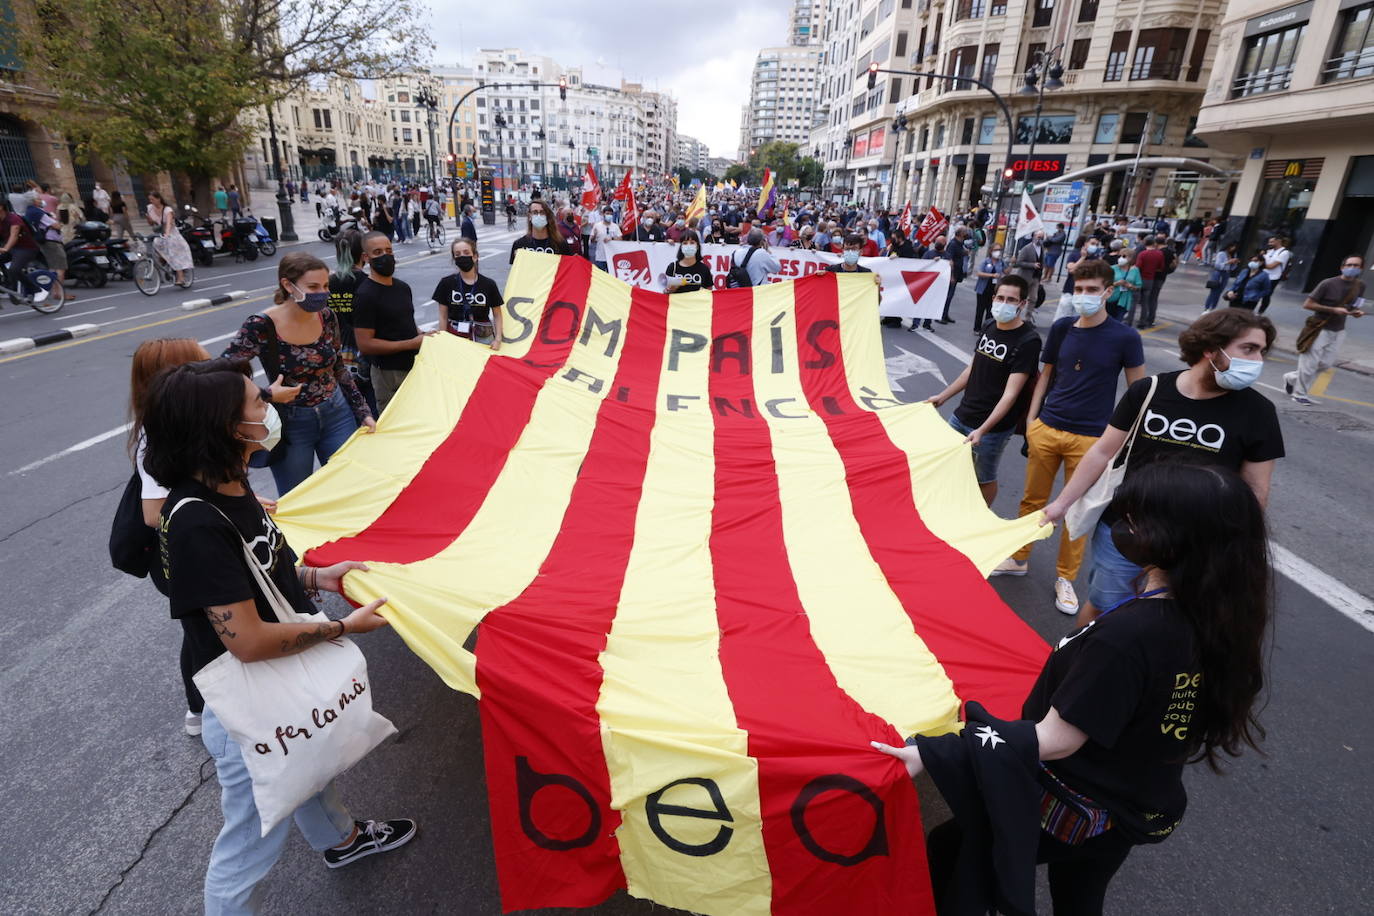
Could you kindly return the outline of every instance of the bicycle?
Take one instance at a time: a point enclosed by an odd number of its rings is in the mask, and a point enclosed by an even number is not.
[[[427,244],[430,252],[435,253],[443,249],[446,238],[445,228],[439,220],[429,220],[428,225]]]
[[[130,249],[129,258],[134,261],[133,270],[134,283],[142,294],[149,296],[155,295],[160,289],[163,283],[174,284],[184,289],[190,289],[194,282],[194,268],[189,268],[183,271],[183,280],[180,284],[175,281],[176,272],[157,250],[153,242],[156,236],[150,235],[134,235],[140,244],[140,250]]]
[[[28,305],[41,314],[54,314],[63,307],[65,295],[63,288],[55,272],[32,264],[23,271],[34,291],[25,292],[25,284],[13,276],[13,272],[6,254],[0,262],[0,294],[7,295],[11,303],[17,305]]]

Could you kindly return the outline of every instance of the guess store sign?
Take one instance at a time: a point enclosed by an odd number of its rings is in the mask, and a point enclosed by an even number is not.
[[[1014,179],[1020,180],[1039,181],[1062,174],[1065,170],[1066,156],[1062,155],[1057,156],[1013,157],[1011,165]]]

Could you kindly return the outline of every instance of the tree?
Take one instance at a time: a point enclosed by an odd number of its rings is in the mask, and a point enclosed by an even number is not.
[[[805,157],[801,161],[798,179],[802,188],[820,188],[824,179],[824,166],[822,162],[812,157]]]
[[[109,161],[122,161],[134,172],[179,172],[204,195],[211,177],[223,174],[239,161],[254,138],[247,120],[316,77],[376,78],[388,76],[426,56],[431,45],[419,26],[423,0],[35,0],[36,28],[23,30],[22,53],[33,76],[56,93],[60,102],[48,120],[83,152],[94,151]]]
[[[799,144],[782,141],[772,141],[755,150],[749,161],[750,167],[761,173],[764,168],[769,169],[778,185],[786,184],[797,176],[799,161]]]
[[[758,173],[748,166],[736,163],[730,166],[725,172],[723,180],[728,182],[733,181],[742,186],[751,186],[757,184]]]

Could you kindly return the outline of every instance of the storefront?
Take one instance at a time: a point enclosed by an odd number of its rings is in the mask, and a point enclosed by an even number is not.
[[[1323,168],[1324,158],[1303,159],[1271,159],[1265,161],[1258,198],[1249,231],[1243,241],[1242,250],[1248,252],[1264,247],[1271,236],[1282,236],[1290,240],[1298,239],[1309,209]]]

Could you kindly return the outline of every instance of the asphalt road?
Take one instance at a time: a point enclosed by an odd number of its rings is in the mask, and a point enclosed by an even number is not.
[[[6,393],[0,413],[0,577],[8,602],[0,623],[0,805],[9,820],[0,837],[0,913],[198,913],[204,864],[219,823],[217,791],[207,753],[180,730],[183,701],[177,669],[178,630],[152,586],[109,569],[105,549],[111,512],[130,471],[119,426],[126,421],[128,360],[139,341],[155,335],[195,336],[216,353],[247,314],[264,306],[276,260],[246,265],[220,264],[200,274],[196,291],[255,290],[247,301],[191,314],[180,310],[181,290],[144,298],[127,283],[87,292],[56,316],[0,309],[0,340],[90,321],[104,324],[99,335],[0,359],[0,383]],[[1108,913],[1251,913],[1294,914],[1367,912],[1374,885],[1374,795],[1367,788],[1374,724],[1366,706],[1374,688],[1374,633],[1333,608],[1343,597],[1374,595],[1374,565],[1367,562],[1374,494],[1366,464],[1374,431],[1374,379],[1338,372],[1321,407],[1299,409],[1274,391],[1288,366],[1273,359],[1260,388],[1277,401],[1289,452],[1276,473],[1270,516],[1274,542],[1296,560],[1280,578],[1265,722],[1267,756],[1247,754],[1220,776],[1194,766],[1187,775],[1192,801],[1182,828],[1164,844],[1135,851],[1111,888]],[[318,914],[352,911],[481,914],[500,913],[488,826],[476,702],[447,688],[388,631],[361,640],[378,684],[378,707],[401,732],[342,779],[344,795],[359,817],[413,816],[421,822],[421,836],[404,850],[331,873],[297,836],[265,883],[267,913]],[[924,370],[895,380],[910,400],[930,396],[959,371],[970,342],[971,294],[961,289],[954,314],[961,322],[932,335],[885,330],[888,356]],[[1048,640],[1063,634],[1070,622],[1053,609],[1051,548],[1040,546],[1025,579],[993,579],[1006,601]],[[399,273],[423,299],[449,265],[418,246],[398,246]],[[1179,365],[1171,345],[1177,326],[1164,325],[1146,337],[1149,368],[1158,372]],[[1009,448],[997,511],[1014,515],[1025,461]],[[481,232],[487,272],[503,281],[511,232]],[[642,914],[663,910],[621,894],[589,913]],[[1197,306],[1171,300],[1166,286],[1164,314],[1186,320]],[[925,785],[927,825],[944,818],[938,797]]]

